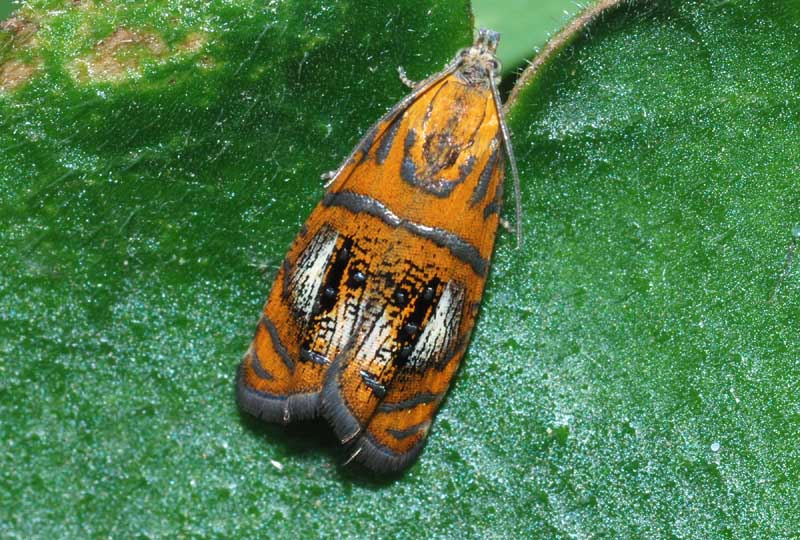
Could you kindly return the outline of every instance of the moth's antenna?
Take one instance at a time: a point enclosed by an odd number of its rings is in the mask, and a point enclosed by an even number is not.
[[[512,172],[515,200],[516,224],[517,248],[522,248],[523,244],[522,231],[521,189],[518,170],[514,154],[509,131],[504,116],[502,104],[496,84],[493,73],[490,73],[489,79],[495,104],[499,117],[503,141],[509,160]]]

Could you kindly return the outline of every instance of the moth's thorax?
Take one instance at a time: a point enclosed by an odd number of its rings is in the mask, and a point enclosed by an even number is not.
[[[467,85],[483,89],[489,88],[492,77],[499,78],[501,65],[495,54],[500,35],[496,33],[482,32],[473,46],[460,51],[456,58],[461,63],[455,73],[457,77]]]
[[[483,89],[488,88],[490,84],[490,76],[498,77],[500,64],[494,55],[485,50],[481,50],[475,46],[466,50],[461,65],[455,73],[466,85]]]
[[[472,174],[479,162],[491,152],[491,146],[499,131],[496,112],[491,93],[487,88],[461,84],[460,78],[455,75],[444,80],[438,85],[431,88],[430,97],[426,96],[408,110],[405,116],[407,132],[403,134],[403,157],[400,177],[407,182],[427,192],[440,197],[448,196],[461,185],[477,181],[477,175]],[[467,190],[473,187],[464,185]]]

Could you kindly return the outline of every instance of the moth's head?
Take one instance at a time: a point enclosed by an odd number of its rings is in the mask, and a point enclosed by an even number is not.
[[[501,65],[495,54],[500,38],[500,33],[490,30],[480,29],[477,37],[473,46],[463,49],[458,53],[456,60],[461,62],[457,72],[468,85],[479,87],[488,87],[491,76],[499,80]]]

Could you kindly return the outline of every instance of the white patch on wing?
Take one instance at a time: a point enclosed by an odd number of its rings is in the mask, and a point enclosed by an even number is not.
[[[310,317],[317,297],[325,276],[325,272],[335,247],[338,234],[329,227],[323,227],[315,236],[299,257],[289,277],[289,294],[294,309],[302,314],[306,321]]]
[[[465,292],[463,286],[449,281],[436,306],[433,314],[428,321],[414,348],[409,357],[408,365],[416,369],[422,369],[432,362],[438,361],[451,352],[452,347],[455,346],[463,310]]]
[[[374,322],[371,327],[363,338],[357,352],[357,356],[361,362],[385,364],[391,360],[393,352],[394,346],[396,342],[394,338],[395,333],[392,322],[387,315],[387,311],[383,308],[379,317],[375,317]]]
[[[334,332],[334,337],[331,341],[336,350],[342,350],[346,347],[354,332],[359,317],[360,303],[359,298],[353,297],[348,297],[343,304],[341,308],[336,311],[336,320]]]

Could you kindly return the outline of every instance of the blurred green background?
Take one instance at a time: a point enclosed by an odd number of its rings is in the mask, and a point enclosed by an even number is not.
[[[0,19],[5,19],[15,8],[17,3],[6,0],[0,0]]]

